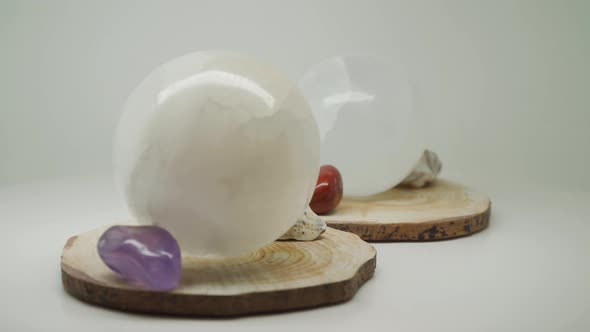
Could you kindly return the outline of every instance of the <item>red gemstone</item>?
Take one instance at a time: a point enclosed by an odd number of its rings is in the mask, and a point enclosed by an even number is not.
[[[331,165],[322,165],[320,171],[316,186],[310,205],[311,209],[317,214],[325,214],[330,212],[336,208],[342,199],[343,193],[343,184],[341,175],[337,168]]]

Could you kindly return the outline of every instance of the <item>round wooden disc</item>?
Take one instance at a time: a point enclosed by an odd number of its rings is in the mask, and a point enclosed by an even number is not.
[[[84,301],[111,308],[130,311],[157,314],[217,316],[232,316],[268,312],[275,312],[326,305],[345,301],[351,298],[365,281],[373,275],[376,264],[376,250],[353,234],[328,228],[317,240],[308,242],[278,241],[242,257],[228,258],[206,258],[184,257],[181,283],[180,287],[171,292],[150,291],[130,285],[105,266],[97,254],[96,246],[98,238],[109,226],[105,226],[69,239],[64,248],[61,261],[63,287],[70,294]]]
[[[357,234],[363,239],[369,241],[419,241],[444,239],[468,235],[482,230],[488,226],[491,206],[491,202],[486,196],[470,190],[459,184],[443,180],[437,180],[429,187],[417,189],[397,187],[385,192],[362,200],[344,199],[332,214],[320,216],[332,227]]]

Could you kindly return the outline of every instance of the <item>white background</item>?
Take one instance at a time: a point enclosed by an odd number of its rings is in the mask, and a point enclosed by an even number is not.
[[[4,227],[0,244],[4,261],[0,282],[0,327],[41,330],[138,328],[146,330],[176,327],[193,330],[216,328],[286,329],[326,327],[357,330],[377,324],[388,330],[448,330],[581,331],[590,329],[589,245],[590,127],[590,1],[91,1],[0,1],[0,222]],[[333,55],[356,53],[403,56],[419,94],[419,105],[430,114],[431,122],[424,125],[424,133],[444,162],[443,175],[488,193],[494,202],[491,228],[480,234],[460,240],[417,244],[377,244],[380,264],[376,275],[349,304],[317,310],[228,321],[162,319],[122,314],[86,306],[62,294],[59,282],[59,254],[66,237],[127,216],[111,185],[111,138],[123,103],[128,93],[151,69],[173,57],[203,49],[227,49],[245,52],[272,62],[295,80],[312,64]]]
[[[110,172],[111,141],[114,128],[126,96],[150,70],[169,59],[195,50],[226,49],[242,51],[270,61],[296,79],[312,64],[330,56],[349,53],[402,54],[410,68],[424,110],[430,113],[431,123],[424,127],[433,148],[445,160],[445,174],[485,190],[566,190],[583,191],[589,189],[590,129],[590,1],[578,1],[259,1],[3,1],[0,6],[0,183],[15,183],[59,175],[97,174]]]

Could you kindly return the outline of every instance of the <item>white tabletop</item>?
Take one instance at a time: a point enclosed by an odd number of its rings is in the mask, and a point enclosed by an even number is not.
[[[373,327],[389,331],[588,331],[590,327],[590,239],[590,193],[530,193],[494,195],[490,228],[470,237],[447,241],[416,243],[376,243],[378,262],[375,277],[365,284],[350,302],[311,310],[224,320],[154,317],[108,310],[82,303],[62,291],[59,263],[62,247],[68,237],[100,225],[126,219],[126,212],[109,178],[92,178],[68,178],[0,188],[0,221],[3,227],[0,237],[0,247],[3,259],[0,277],[0,331],[118,331],[122,330],[151,331],[215,331],[219,330],[262,331],[291,331],[315,328],[361,331]]]

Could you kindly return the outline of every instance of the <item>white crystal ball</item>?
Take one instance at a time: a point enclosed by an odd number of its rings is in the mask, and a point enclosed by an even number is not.
[[[319,133],[317,125],[306,101],[296,86],[282,74],[269,65],[246,56],[222,52],[211,51],[194,53],[175,59],[155,69],[133,92],[127,100],[116,135],[114,157],[117,180],[124,194],[131,214],[141,223],[162,226],[174,235],[186,255],[237,255],[251,251],[274,241],[290,228],[303,213],[311,198],[319,171]]]
[[[407,74],[404,68],[400,63],[370,56],[337,56],[324,61],[310,68],[299,81],[299,86],[309,102],[320,129],[321,145],[321,163],[333,165],[341,171],[345,196],[367,196],[387,190],[400,183],[412,170],[421,156],[425,148],[422,135],[423,117],[416,108]]]

